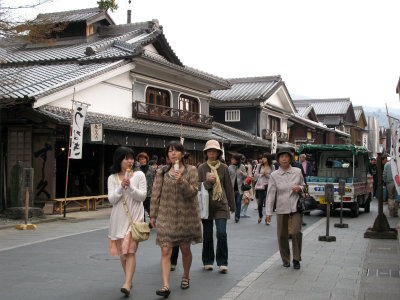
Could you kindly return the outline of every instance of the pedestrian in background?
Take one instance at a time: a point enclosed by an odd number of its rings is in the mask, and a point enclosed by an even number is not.
[[[312,168],[311,164],[307,159],[306,154],[302,153],[304,154],[300,154],[300,162],[302,165],[305,177],[313,175],[312,174]]]
[[[268,185],[269,179],[271,174],[275,169],[272,163],[272,156],[268,153],[264,153],[262,156],[262,163],[257,166],[254,176],[256,182],[255,187],[256,192],[258,201],[258,211],[259,215],[258,222],[259,224],[262,220],[263,216],[263,206],[265,206],[265,202],[266,194],[268,190]],[[270,221],[269,223],[267,219],[265,221],[266,225],[270,225]]]
[[[148,165],[152,167],[156,172],[158,169],[157,161],[155,160],[149,160]]]
[[[241,204],[243,193],[241,187],[243,183],[247,176],[246,170],[245,167],[241,162],[241,155],[237,154],[235,154],[231,159],[231,164],[228,168],[232,184],[234,188],[236,208],[235,209],[235,222],[238,223],[240,219]]]
[[[149,159],[148,155],[144,152],[142,152],[137,155],[137,160],[139,161],[140,165],[139,169],[145,174],[147,186],[147,195],[145,200],[143,203],[144,208],[146,212],[150,215],[150,201],[152,192],[152,188],[156,172],[153,167],[152,167],[148,164],[149,160]],[[145,221],[145,216],[144,219]]]
[[[383,172],[383,180],[385,180],[388,197],[388,206],[389,216],[392,217],[398,217],[398,205],[399,207],[397,200],[397,192],[395,184],[392,173],[392,170],[391,163],[389,162],[385,164]]]
[[[375,197],[376,199],[377,191],[378,177],[377,166],[377,162],[375,157],[373,157],[370,159],[369,172],[373,178],[373,197]]]
[[[115,256],[120,256],[121,264],[125,274],[125,281],[121,288],[121,292],[128,296],[130,292],[132,284],[132,279],[135,271],[136,263],[136,259],[135,255],[138,247],[138,242],[132,239],[130,223],[123,201],[125,200],[128,210],[133,222],[143,222],[144,213],[143,202],[146,197],[146,179],[144,174],[140,171],[129,172],[128,169],[132,170],[134,163],[134,154],[133,150],[127,147],[120,147],[115,150],[113,158],[113,164],[110,170],[111,175],[108,178],[108,196],[109,202],[113,205],[110,218],[110,225],[108,234],[110,255]]]
[[[202,219],[203,229],[203,239],[202,260],[205,270],[213,270],[214,259],[216,258],[217,265],[221,273],[226,273],[228,269],[228,248],[226,226],[227,221],[230,217],[229,211],[235,212],[235,204],[234,193],[227,165],[219,161],[223,153],[217,140],[208,140],[204,149],[204,153],[208,161],[200,165],[198,169],[199,188],[203,184],[205,189],[209,191],[209,214],[208,219]],[[217,239],[216,256],[214,255],[213,232],[213,225],[214,221],[216,228],[216,235]]]
[[[284,148],[279,150],[276,156],[280,164],[280,168],[272,173],[270,177],[267,196],[266,211],[267,219],[270,223],[272,217],[273,207],[275,199],[275,193],[277,198],[276,210],[278,242],[281,257],[284,267],[290,267],[290,253],[288,231],[289,219],[292,219],[292,239],[293,261],[293,268],[300,269],[302,238],[301,225],[302,227],[302,213],[297,212],[297,203],[300,197],[299,193],[304,192],[304,177],[299,169],[291,166],[293,157],[289,149]]]
[[[155,293],[160,296],[168,297],[170,293],[170,286],[171,256],[173,247],[179,246],[182,254],[182,261],[184,271],[181,282],[181,289],[187,289],[190,285],[190,280],[189,276],[192,260],[192,253],[189,245],[202,242],[201,224],[200,213],[197,196],[198,190],[198,176],[196,167],[184,164],[183,158],[185,153],[183,145],[177,141],[171,141],[166,149],[166,155],[170,161],[169,165],[158,172],[153,187],[150,209],[150,222],[153,227],[157,227],[157,233],[156,244],[161,247],[161,271],[163,287]]]

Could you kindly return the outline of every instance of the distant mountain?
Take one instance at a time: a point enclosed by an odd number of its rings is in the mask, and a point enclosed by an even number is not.
[[[379,125],[388,128],[389,126],[386,110],[386,108],[378,107],[373,107],[363,106],[364,114],[365,112],[366,117],[372,116],[377,118],[379,121]],[[389,114],[390,116],[395,118],[400,119],[400,109],[399,109],[388,107]]]

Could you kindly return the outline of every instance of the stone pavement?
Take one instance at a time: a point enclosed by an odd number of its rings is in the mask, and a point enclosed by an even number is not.
[[[67,221],[76,221],[94,219],[108,219],[110,215],[111,211],[111,205],[107,204],[103,204],[103,206],[98,207],[97,211],[71,211],[66,213]],[[48,222],[53,222],[62,220],[63,214],[53,214],[49,215],[45,215],[44,217],[37,217],[29,218],[28,222],[40,226],[37,224]],[[3,229],[14,228],[18,224],[24,224],[25,220],[20,220],[8,219],[0,216],[0,230]]]
[[[338,217],[330,218],[330,235],[336,237],[336,242],[318,242],[318,236],[326,234],[326,218],[322,219],[303,231],[303,243],[301,269],[283,268],[279,252],[276,253],[238,283],[227,293],[221,298],[226,300],[263,299],[369,299],[400,299],[400,280],[399,276],[400,256],[399,240],[385,240],[367,239],[363,237],[368,227],[372,227],[377,214],[377,204],[375,200],[371,205],[371,213],[361,213],[358,218],[345,218],[343,222],[349,224],[349,228],[334,228],[332,224],[340,222]],[[387,217],[391,227],[395,228],[400,219]],[[387,205],[384,209],[387,215]]]

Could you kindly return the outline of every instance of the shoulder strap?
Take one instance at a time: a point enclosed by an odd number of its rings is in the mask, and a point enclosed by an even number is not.
[[[125,199],[124,194],[122,194],[121,198],[123,202],[124,207],[126,212],[127,213],[130,224],[133,226],[133,221],[129,212]],[[114,173],[117,184],[117,186],[119,185],[119,181],[118,176],[119,175],[115,174]]]

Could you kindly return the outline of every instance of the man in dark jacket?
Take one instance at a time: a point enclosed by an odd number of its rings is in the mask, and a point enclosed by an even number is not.
[[[306,177],[312,175],[312,167],[310,162],[308,161],[307,160],[306,154],[300,154],[300,163],[302,164],[303,170],[305,174]]]

